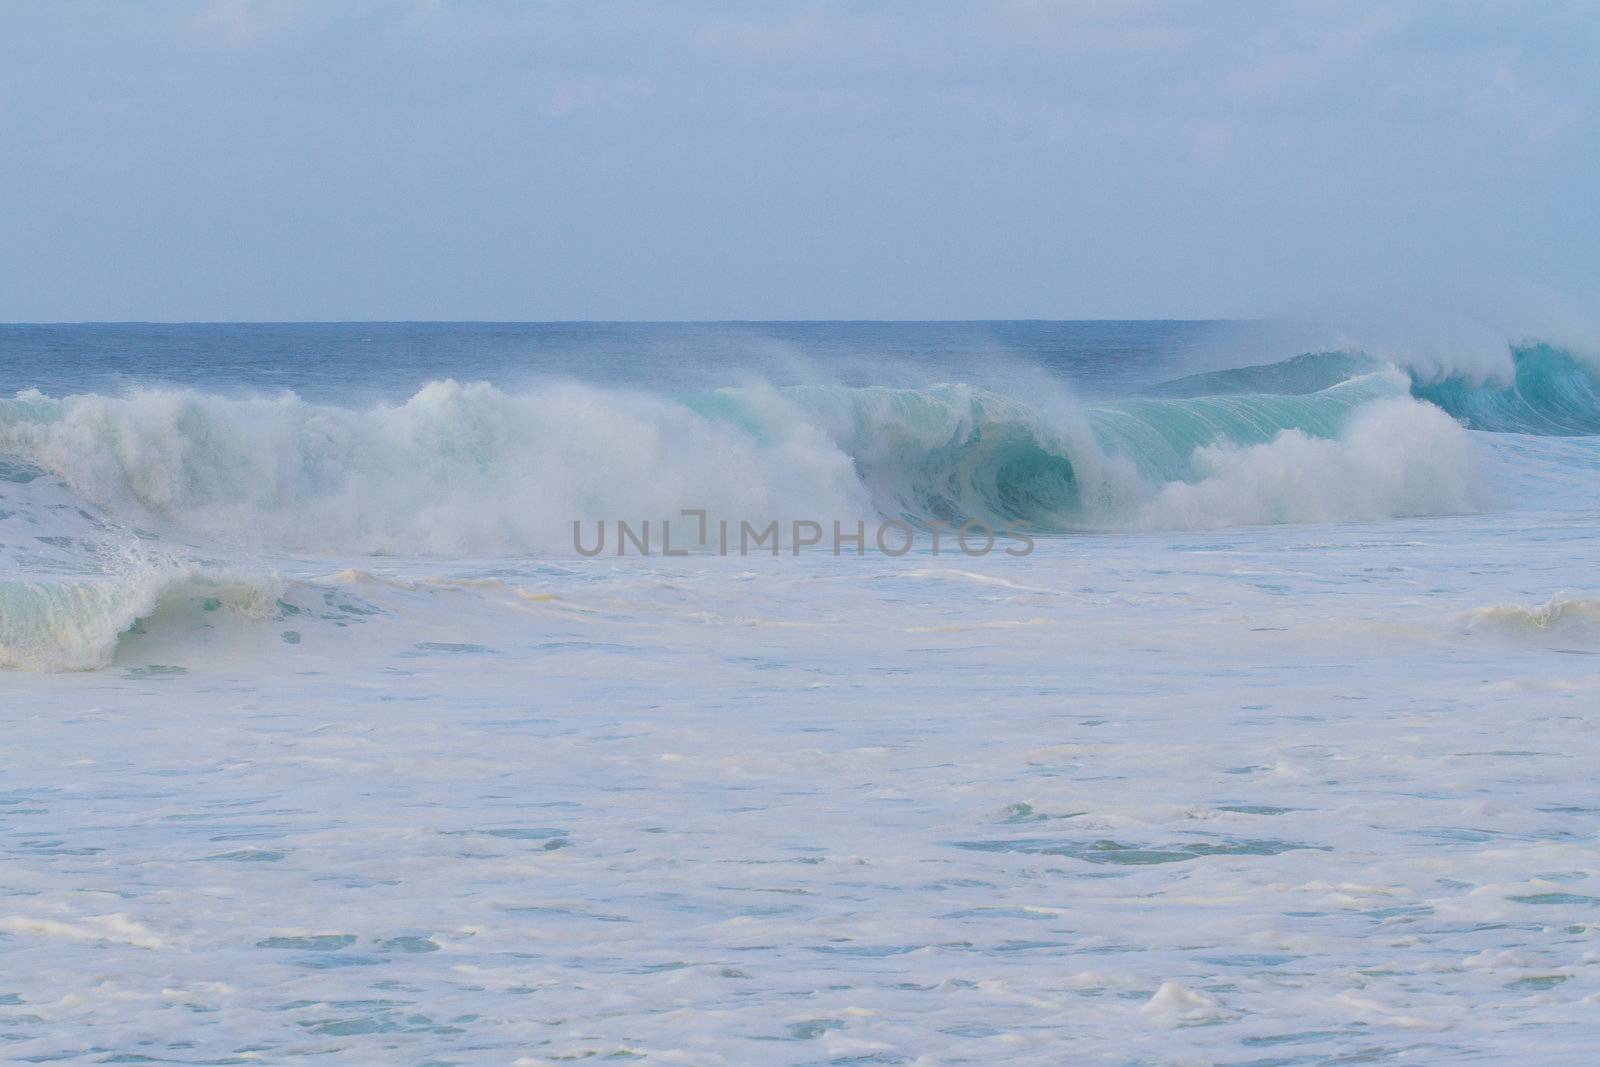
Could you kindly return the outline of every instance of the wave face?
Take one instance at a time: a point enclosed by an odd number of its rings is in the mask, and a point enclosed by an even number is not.
[[[1480,382],[1456,375],[1439,381],[1413,383],[1413,395],[1436,404],[1474,429],[1555,436],[1590,435],[1600,433],[1600,367],[1555,347],[1541,344],[1512,348],[1513,368],[1510,382]]]
[[[0,454],[19,470],[49,471],[82,497],[120,519],[232,546],[297,553],[483,556],[569,550],[574,519],[660,519],[694,507],[733,520],[902,517],[915,521],[1027,523],[1034,532],[1141,529],[1430,514],[1475,508],[1470,449],[1460,428],[1436,409],[1409,399],[1404,376],[1381,370],[1311,393],[1132,399],[1095,404],[1034,404],[962,384],[919,390],[850,387],[740,388],[669,399],[563,384],[513,394],[483,383],[432,382],[403,404],[357,409],[310,404],[292,395],[238,399],[176,389],[53,398],[32,391],[0,404]],[[1353,482],[1373,489],[1362,496],[1340,487]]]
[[[1412,396],[1436,405],[1474,430],[1554,436],[1600,435],[1600,366],[1556,346],[1541,343],[1511,346],[1509,364],[1499,376],[1407,370]],[[1322,352],[1308,353],[1283,362],[1194,375],[1158,385],[1151,392],[1158,396],[1193,397],[1247,393],[1300,394],[1315,392],[1358,375],[1371,373],[1385,365],[1384,361],[1360,353]]]

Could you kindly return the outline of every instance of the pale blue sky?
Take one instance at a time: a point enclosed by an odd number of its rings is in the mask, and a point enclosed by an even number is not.
[[[1167,317],[1266,316],[1347,299],[1581,303],[1600,290],[1600,5],[1593,3],[1019,3],[693,4],[240,0],[146,3],[8,0],[0,19],[0,320]]]

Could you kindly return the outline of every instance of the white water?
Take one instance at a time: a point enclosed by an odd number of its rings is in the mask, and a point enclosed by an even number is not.
[[[1600,999],[1595,767],[1600,686],[1594,440],[1474,435],[1405,418],[1352,428],[1342,443],[1291,437],[1207,457],[1206,478],[1157,502],[1165,525],[1381,517],[1381,522],[1042,539],[1033,555],[549,560],[255,557],[147,539],[130,573],[105,562],[125,533],[49,477],[4,487],[6,551],[63,581],[158,573],[165,551],[192,560],[184,583],[231,581],[283,600],[267,621],[247,594],[208,610],[206,587],[180,585],[118,642],[85,629],[84,672],[0,674],[0,730],[5,741],[0,1058],[394,1062],[552,1063],[615,1056],[691,1064],[1415,1061],[1586,1062]],[[1288,492],[1335,500],[1320,512],[1274,506]],[[1417,465],[1394,473],[1396,435],[1410,434]],[[1392,518],[1482,505],[1498,510],[1458,517]]]

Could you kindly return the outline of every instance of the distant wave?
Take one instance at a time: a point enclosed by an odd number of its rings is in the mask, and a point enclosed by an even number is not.
[[[1600,434],[1600,366],[1559,347],[1539,343],[1511,346],[1509,374],[1498,378],[1474,373],[1439,374],[1435,371],[1407,371],[1412,396],[1436,405],[1475,430],[1557,436]],[[1282,362],[1194,375],[1155,386],[1153,394],[1171,397],[1196,397],[1239,394],[1303,394],[1319,391],[1356,376],[1371,373],[1386,365],[1386,361],[1360,353],[1323,352],[1305,354]]]

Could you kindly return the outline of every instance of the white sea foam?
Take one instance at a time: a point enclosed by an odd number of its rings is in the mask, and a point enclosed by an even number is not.
[[[1257,1059],[1266,1040],[1329,1059],[1380,1048],[1441,1062],[1465,1048],[1488,1058],[1581,1062],[1600,970],[1580,944],[1600,893],[1584,767],[1596,759],[1595,660],[1576,645],[1438,625],[1600,565],[1592,536],[1559,541],[1549,512],[1521,511],[1363,527],[1293,527],[1045,539],[1032,557],[673,559],[307,562],[272,623],[203,629],[215,612],[119,641],[109,674],[5,675],[0,724],[17,760],[0,795],[25,902],[0,916],[11,983],[0,987],[9,1058],[63,1054],[79,1026],[116,1054],[168,1033],[191,1058],[481,1059],[634,1057],[697,1063],[808,1063],[850,1056],[1047,1064],[1103,1052],[1161,1062]],[[1513,627],[1548,635],[1590,590],[1512,610]]]
[[[107,508],[126,509],[229,544],[300,551],[450,555],[506,553],[571,545],[571,522],[585,516],[657,517],[695,506],[744,517],[863,513],[848,459],[801,425],[780,439],[759,444],[747,434],[659,400],[568,384],[512,395],[488,385],[447,382],[429,384],[404,404],[358,410],[310,405],[294,397],[232,399],[181,390],[144,390],[122,397],[27,398],[28,404],[49,408],[47,417],[0,422],[0,448],[58,473],[79,492]]]
[[[1480,459],[1466,430],[1439,409],[1417,401],[1399,398],[1377,401],[1357,412],[1337,439],[1313,438],[1298,430],[1285,430],[1269,443],[1243,447],[1225,444],[1203,447],[1194,454],[1196,481],[1168,483],[1140,512],[1137,525],[1146,528],[1187,529],[1255,524],[1377,520],[1408,516],[1455,514],[1481,510],[1492,502],[1480,471]]]

